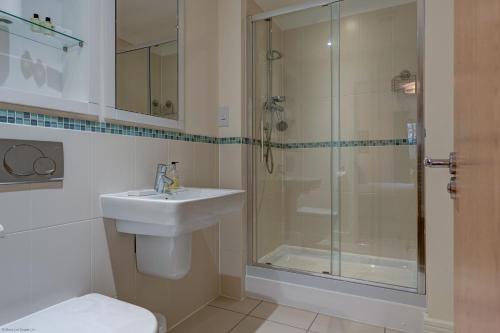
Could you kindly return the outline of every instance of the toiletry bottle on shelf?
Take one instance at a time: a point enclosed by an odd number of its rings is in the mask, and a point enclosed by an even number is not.
[[[39,14],[35,13],[34,12],[31,22],[35,24],[32,24],[31,27],[31,31],[40,33],[41,32],[41,28],[40,25],[44,25],[43,24],[39,17]]]
[[[52,29],[50,30],[43,30],[45,31],[43,32],[47,35],[53,36],[54,34],[54,32],[52,30],[54,30],[54,26],[52,22],[50,17],[46,17],[43,26],[48,29]]]
[[[180,187],[180,181],[177,170],[177,164],[179,164],[179,162],[173,162],[171,163],[172,165],[171,174],[170,176],[173,181],[173,182],[170,187],[170,189],[179,189]]]

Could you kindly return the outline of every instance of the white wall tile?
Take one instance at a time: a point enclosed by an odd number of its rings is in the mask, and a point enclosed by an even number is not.
[[[29,195],[18,191],[28,189],[19,186],[1,189],[9,193],[3,195],[6,200],[2,204],[6,204],[10,201],[13,205],[8,208],[6,215],[11,217],[14,213],[19,224],[12,228],[10,232],[26,230],[29,222],[31,227],[46,227],[76,221],[86,220],[90,218],[90,171],[91,155],[90,142],[91,134],[73,131],[35,127],[7,125],[1,125],[0,128],[3,138],[62,142],[64,146],[65,177],[63,183],[35,184],[30,186],[31,191]],[[21,202],[24,206],[24,213],[14,211],[18,209]],[[27,212],[32,212],[32,218],[30,222],[26,221]],[[17,204],[20,195],[24,196]],[[27,204],[31,205],[29,209],[25,208]]]
[[[213,144],[203,143],[194,143],[194,167],[196,171],[195,174],[195,186],[202,187],[209,187],[214,188],[218,187],[219,181],[219,155],[218,146]]]
[[[0,224],[2,224],[6,233],[13,233],[28,230],[31,228],[31,198],[30,185],[25,184],[21,185],[16,185],[0,186]]]
[[[35,311],[60,302],[70,298],[80,296],[90,292],[91,288],[91,239],[90,235],[91,229],[91,221],[86,221],[32,231],[32,276],[31,281],[32,291],[32,304]]]
[[[31,250],[31,235],[29,231],[20,233],[8,235],[4,238],[0,238],[0,262],[1,266],[0,281],[0,325],[7,323],[30,313],[32,308],[30,302]]]
[[[91,204],[90,200],[91,182],[91,133],[80,133],[75,131],[43,129],[43,133],[36,133],[36,139],[41,140],[62,141],[64,146],[64,153],[65,173],[63,183],[37,184],[32,184],[32,201],[33,227],[44,227],[57,225],[71,222],[87,220],[91,218]]]
[[[102,217],[102,209],[99,194],[113,193],[130,190],[134,188],[135,149],[135,137],[93,133],[92,136],[92,217]]]
[[[228,144],[224,145],[219,145],[219,164],[220,168],[219,173],[219,183],[221,188],[242,189],[244,184],[243,180],[242,169],[242,149],[241,145],[235,144]]]
[[[243,277],[245,273],[243,267],[244,267],[243,258],[244,257],[243,252],[239,251],[234,251],[220,250],[220,274],[233,277]]]
[[[222,217],[220,225],[220,247],[221,251],[227,250],[230,251],[240,251],[244,247],[244,243],[246,240],[244,237],[244,232],[243,228],[247,227],[242,224],[243,218],[243,214],[247,212],[243,208],[242,211],[236,212],[223,217]]]
[[[92,291],[98,293],[113,297],[117,296],[114,280],[113,272],[107,238],[103,219],[99,218],[91,221],[92,267]]]
[[[135,141],[136,156],[135,157],[135,188],[140,189],[150,189],[154,187],[157,165],[161,163],[165,164],[170,162],[168,153],[169,149],[169,141],[162,139],[157,139],[137,137]]]
[[[181,186],[194,186],[196,181],[196,177],[194,163],[195,163],[194,152],[194,144],[190,142],[181,141],[177,141],[173,140],[175,141],[170,141],[169,158],[169,162],[180,162],[177,166],[178,175],[180,179]],[[203,167],[203,164],[198,167]]]

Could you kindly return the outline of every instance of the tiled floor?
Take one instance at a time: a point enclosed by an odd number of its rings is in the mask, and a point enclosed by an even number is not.
[[[396,331],[333,317],[267,302],[249,298],[242,301],[235,301],[222,297],[220,297],[173,329],[170,333],[292,333],[402,333]]]

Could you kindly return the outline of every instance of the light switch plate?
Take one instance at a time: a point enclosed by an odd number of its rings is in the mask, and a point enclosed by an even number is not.
[[[225,106],[220,106],[218,112],[218,127],[229,127],[229,107]]]

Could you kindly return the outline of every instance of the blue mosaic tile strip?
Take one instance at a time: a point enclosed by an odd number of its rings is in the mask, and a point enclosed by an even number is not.
[[[228,137],[220,138],[208,136],[198,135],[140,127],[108,123],[54,116],[26,112],[22,112],[7,110],[0,110],[0,123],[14,124],[19,125],[62,129],[86,132],[92,132],[131,136],[145,137],[214,144],[242,144],[261,145],[261,140],[243,137]],[[279,149],[327,148],[334,147],[365,147],[415,145],[416,141],[409,139],[388,139],[386,140],[363,140],[341,141],[332,141],[301,143],[281,143],[273,142],[264,144]]]
[[[166,139],[192,142],[196,142],[218,144],[218,138],[214,137],[199,135],[195,135],[177,132],[125,125],[100,122],[39,114],[34,113],[5,110],[0,110],[0,123],[4,123],[29,126],[73,130],[85,132],[91,132],[144,137]]]
[[[346,147],[365,147],[388,146],[399,146],[416,145],[416,141],[405,139],[395,139],[373,140],[357,140],[335,141],[314,142],[298,143],[281,143],[271,142],[270,144],[272,148],[283,149],[296,149],[319,148],[330,148],[335,147],[339,148]],[[261,140],[249,140],[252,144],[259,145],[261,144]],[[264,143],[264,145],[269,145],[269,143]]]

